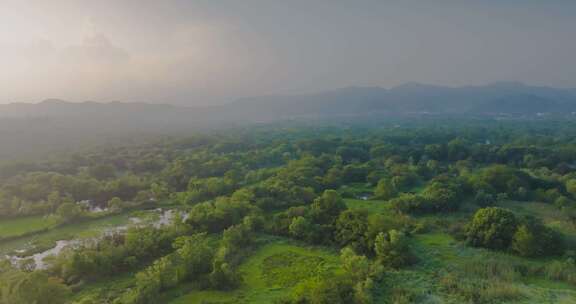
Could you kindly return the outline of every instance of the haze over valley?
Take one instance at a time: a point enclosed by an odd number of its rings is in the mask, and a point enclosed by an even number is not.
[[[576,1],[463,0],[289,0],[165,0],[1,0],[0,5],[0,304],[410,304],[507,304],[576,303],[576,38]]]

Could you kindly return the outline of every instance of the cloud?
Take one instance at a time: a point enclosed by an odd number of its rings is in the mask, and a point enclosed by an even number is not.
[[[129,61],[130,57],[127,51],[114,45],[110,41],[105,35],[100,33],[96,35],[85,37],[81,44],[69,46],[62,50],[61,54],[63,62],[68,62],[74,64],[105,65],[123,64]]]
[[[436,1],[365,1],[360,4],[343,1],[259,1],[112,0],[90,1],[60,0],[0,0],[0,103],[12,101],[37,101],[51,97],[77,101],[90,100],[107,101],[111,100],[207,104],[229,101],[239,96],[309,92],[351,85],[372,85],[393,86],[408,81],[455,85],[474,84],[503,79],[511,79],[540,84],[573,86],[575,40],[571,39],[576,13],[576,1],[561,5],[552,0],[519,5],[514,1]]]
[[[105,97],[101,94],[128,72],[131,56],[127,51],[111,42],[109,38],[102,34],[85,37],[82,41],[76,44],[57,46],[51,41],[46,39],[40,39],[26,45],[7,45],[1,48],[0,64],[6,68],[0,72],[0,81],[6,85],[5,89],[0,92],[0,102],[14,101],[12,97],[19,97],[16,101],[36,102],[46,98],[53,97],[82,100]]]
[[[232,96],[251,95],[246,89],[255,87],[265,76],[265,62],[272,60],[259,39],[226,23],[215,24],[190,21],[173,26],[155,41],[147,37],[145,45],[139,45],[125,35],[116,35],[100,30],[90,21],[90,30],[81,30],[84,36],[79,39],[56,42],[48,39],[38,39],[26,45],[12,45],[14,51],[0,59],[0,63],[11,62],[10,73],[0,70],[0,81],[9,84],[9,89],[0,91],[0,103],[14,101],[13,96],[17,97],[16,101],[36,102],[46,98],[59,98],[74,101],[94,100],[103,101],[111,100],[203,104],[229,101]]]

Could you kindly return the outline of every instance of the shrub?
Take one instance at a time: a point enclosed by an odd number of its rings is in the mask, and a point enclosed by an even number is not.
[[[517,220],[514,214],[509,210],[497,207],[486,207],[488,208],[479,209],[475,214],[471,222],[467,228],[466,241],[469,245],[477,247],[484,247],[492,249],[505,250],[510,246],[517,226]]]
[[[403,233],[393,229],[386,233],[380,233],[376,238],[374,248],[377,257],[381,264],[386,267],[397,268],[410,264],[412,262],[413,258],[408,245],[406,236]]]
[[[550,280],[564,281],[565,282],[576,285],[576,265],[565,261],[554,261],[544,266],[543,273],[546,278]]]
[[[528,217],[523,220],[521,225],[519,225],[517,231],[515,232],[511,246],[512,250],[519,255],[527,257],[535,257],[555,255],[562,254],[564,247],[564,243],[562,235],[558,232],[545,226],[538,220],[532,217]]]

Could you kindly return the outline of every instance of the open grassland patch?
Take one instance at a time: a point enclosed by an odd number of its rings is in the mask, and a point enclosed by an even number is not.
[[[467,303],[503,303],[512,301],[516,302],[525,297],[522,291],[516,284],[496,279],[487,280],[474,277],[464,273],[451,272],[440,277],[440,284],[443,291],[450,295]]]
[[[42,231],[48,229],[52,227],[57,223],[55,217],[35,216],[27,217],[9,219],[0,219],[0,240],[8,238],[11,238],[20,236],[35,232]]]
[[[299,246],[285,240],[276,240],[261,247],[240,266],[239,270],[242,275],[243,283],[238,289],[229,291],[195,290],[173,300],[170,304],[202,304],[243,303],[272,303],[290,294],[291,289],[299,282],[322,275],[340,272],[339,259],[337,253],[317,247]]]
[[[385,201],[381,200],[373,200],[351,199],[344,199],[344,200],[348,209],[364,209],[371,213],[387,213],[391,212],[389,203]]]
[[[304,280],[315,276],[319,276],[328,271],[324,266],[326,262],[322,257],[304,255],[289,251],[270,256],[263,260],[261,267],[261,271],[263,278],[266,282],[267,286],[272,287],[291,287]]]
[[[418,259],[418,263],[408,268],[386,273],[377,293],[377,303],[524,303],[528,304],[545,303],[576,303],[576,287],[570,283],[573,271],[560,262],[552,259],[528,259],[500,252],[468,247],[454,240],[450,235],[439,232],[413,235],[411,246]]]
[[[117,276],[85,285],[81,284],[71,287],[77,291],[70,300],[71,303],[77,304],[105,303],[111,303],[123,293],[134,285],[134,273],[124,273]]]
[[[30,249],[30,247],[44,247],[51,248],[58,240],[62,240],[76,238],[85,238],[97,236],[104,230],[129,223],[129,219],[133,215],[126,213],[113,215],[92,220],[69,224],[52,228],[49,227],[46,231],[42,231],[36,234],[26,236],[16,239],[0,242],[0,254],[8,254],[17,249]]]

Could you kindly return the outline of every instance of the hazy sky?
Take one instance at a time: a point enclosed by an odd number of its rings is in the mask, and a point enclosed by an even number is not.
[[[572,0],[257,0],[181,0],[0,0],[0,102],[36,102],[46,98],[59,98],[74,101],[109,101],[113,100],[175,103],[196,105],[222,103],[242,96],[307,92],[356,85],[391,87],[406,82],[454,85],[479,84],[502,80],[516,80],[534,84],[568,87],[576,87],[576,1]]]

